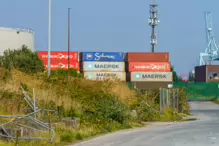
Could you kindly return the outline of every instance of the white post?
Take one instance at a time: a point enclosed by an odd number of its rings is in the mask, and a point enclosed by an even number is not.
[[[51,4],[52,6],[51,0],[49,0],[48,7],[49,7],[48,20],[48,77],[50,77],[51,65],[50,60],[51,46]]]
[[[36,99],[34,89],[33,87],[33,96],[34,104],[33,102],[34,106],[33,104],[34,110],[35,113],[36,111]],[[35,114],[35,118],[36,120],[36,116]]]

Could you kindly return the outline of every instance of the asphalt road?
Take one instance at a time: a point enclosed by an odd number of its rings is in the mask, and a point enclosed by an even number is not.
[[[166,124],[162,123],[155,126],[155,125],[144,128],[134,130],[122,131],[95,138],[89,141],[83,142],[73,146],[219,146],[219,105],[209,102],[190,102],[193,114],[199,118],[198,120],[194,121],[179,123],[170,123]]]

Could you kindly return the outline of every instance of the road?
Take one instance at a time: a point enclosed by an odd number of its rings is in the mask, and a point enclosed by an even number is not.
[[[190,102],[193,115],[198,116],[198,120],[194,121],[179,123],[162,124],[134,130],[122,131],[115,133],[110,134],[95,138],[89,141],[83,142],[73,146],[219,146],[219,105],[209,102]]]

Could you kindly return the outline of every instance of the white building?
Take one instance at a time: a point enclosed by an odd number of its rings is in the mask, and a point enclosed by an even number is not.
[[[6,50],[10,48],[11,49],[17,49],[22,47],[22,45],[24,45],[28,46],[28,48],[34,51],[34,32],[30,29],[12,28],[4,27],[0,27],[0,56]]]

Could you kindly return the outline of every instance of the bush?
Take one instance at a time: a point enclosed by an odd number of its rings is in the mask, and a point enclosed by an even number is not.
[[[4,82],[8,81],[11,77],[12,75],[9,71],[4,68],[0,67],[0,80],[4,81]]]
[[[127,121],[129,117],[127,112],[128,108],[123,104],[116,99],[116,98],[111,95],[110,95],[104,94],[106,95],[98,96],[88,96],[85,100],[86,104],[84,104],[85,106],[83,107],[85,115],[92,119],[93,122],[102,121],[106,120],[107,121],[115,121],[122,124],[126,122]],[[88,105],[90,106],[87,106]]]
[[[5,51],[4,52],[3,56],[0,59],[0,67],[4,67],[10,71],[14,68],[18,69],[23,72],[28,73],[35,73],[44,71],[44,66],[43,62],[39,59],[37,53],[34,53],[29,49],[25,46],[22,46],[22,48],[15,50],[11,50],[9,49]]]
[[[190,114],[190,108],[188,100],[188,97],[186,93],[185,92],[184,88],[180,88],[179,98],[180,96],[179,103],[179,112],[182,113],[186,114]]]

